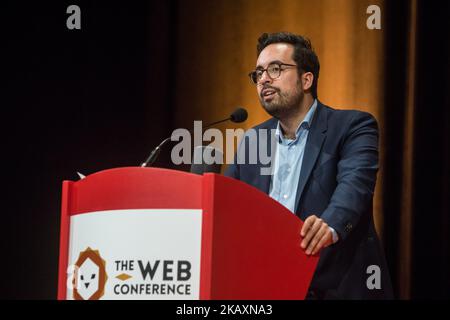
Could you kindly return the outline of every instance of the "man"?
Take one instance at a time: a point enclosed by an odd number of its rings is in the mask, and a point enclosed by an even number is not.
[[[288,208],[304,221],[299,238],[301,248],[309,255],[320,254],[320,259],[307,296],[310,299],[392,299],[392,290],[385,260],[373,223],[372,204],[378,166],[378,132],[376,120],[367,112],[336,110],[324,105],[317,100],[317,88],[320,65],[308,39],[289,33],[262,34],[258,40],[256,69],[248,75],[256,86],[261,105],[273,118],[255,127],[256,130],[275,130],[276,147],[272,155],[274,172],[270,175],[261,174],[262,164],[242,163],[236,161],[227,168],[226,175],[243,181],[259,189]]]

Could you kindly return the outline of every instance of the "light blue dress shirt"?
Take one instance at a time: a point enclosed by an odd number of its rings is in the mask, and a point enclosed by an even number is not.
[[[284,137],[281,128],[279,121],[275,133],[277,141],[274,162],[274,173],[272,176],[269,192],[269,196],[288,208],[291,212],[295,213],[297,208],[295,203],[300,174],[307,140],[311,123],[317,107],[317,100],[315,99],[310,109],[303,120],[296,129],[295,139],[288,139]],[[333,235],[333,243],[338,240],[337,235],[334,229],[330,227]]]
[[[284,137],[281,128],[280,122],[278,122],[275,134],[277,142],[274,161],[274,173],[271,180],[269,195],[294,213],[296,210],[296,205],[295,200],[306,143],[311,122],[317,107],[317,99],[313,104],[303,120],[296,129],[296,134],[295,139],[288,139]]]

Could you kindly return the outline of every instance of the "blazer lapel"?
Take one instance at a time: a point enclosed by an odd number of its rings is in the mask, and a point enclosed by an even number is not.
[[[311,173],[315,163],[321,150],[323,143],[326,137],[327,125],[327,109],[319,102],[311,125],[306,144],[303,159],[297,190],[296,198],[295,202],[296,206],[296,211],[298,210],[299,200],[300,200],[306,184]]]

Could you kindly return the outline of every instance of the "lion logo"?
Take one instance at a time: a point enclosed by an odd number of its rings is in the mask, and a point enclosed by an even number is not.
[[[98,250],[93,250],[89,247],[84,251],[80,252],[78,259],[75,264],[76,267],[74,277],[74,283],[73,298],[76,300],[99,300],[104,294],[105,285],[107,280],[106,268],[105,266],[106,262],[102,258]]]

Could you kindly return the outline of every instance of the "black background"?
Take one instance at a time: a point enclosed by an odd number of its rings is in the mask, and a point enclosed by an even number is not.
[[[6,51],[7,82],[3,103],[3,140],[7,143],[3,153],[3,169],[6,174],[2,191],[6,207],[3,213],[1,245],[2,275],[0,297],[25,299],[44,298],[56,298],[61,188],[63,179],[77,180],[76,170],[86,175],[107,168],[139,165],[154,146],[171,133],[171,110],[170,73],[174,71],[169,62],[173,54],[168,36],[172,29],[169,23],[172,12],[172,2],[136,2],[129,4],[122,2],[76,2],[81,8],[82,30],[67,30],[66,25],[66,9],[72,2],[38,2],[8,4],[4,11],[7,28],[2,51]],[[156,166],[169,166],[166,155],[162,154]]]

